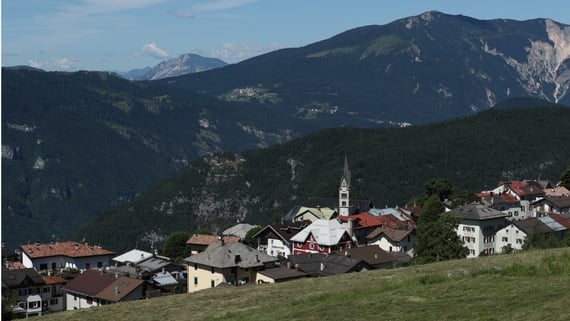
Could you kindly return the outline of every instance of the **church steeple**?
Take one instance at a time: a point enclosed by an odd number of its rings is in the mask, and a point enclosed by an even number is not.
[[[350,215],[350,172],[346,155],[345,154],[343,173],[341,177],[338,197],[339,199],[338,214],[341,216],[346,216]]]

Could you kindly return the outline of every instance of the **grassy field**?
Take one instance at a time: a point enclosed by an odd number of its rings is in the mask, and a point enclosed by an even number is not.
[[[331,277],[306,279],[278,284],[268,284],[245,286],[237,288],[215,288],[192,294],[175,295],[149,300],[122,303],[83,310],[72,311],[42,316],[42,320],[97,320],[183,321],[189,320],[422,320],[570,320],[570,248],[559,249],[459,260],[387,270],[377,270]]]

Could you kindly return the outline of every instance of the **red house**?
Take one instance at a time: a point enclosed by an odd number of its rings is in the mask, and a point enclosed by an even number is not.
[[[293,254],[318,253],[328,254],[335,251],[340,251],[354,247],[356,247],[356,241],[339,221],[335,219],[331,220],[327,220],[319,219],[311,224],[291,238]]]

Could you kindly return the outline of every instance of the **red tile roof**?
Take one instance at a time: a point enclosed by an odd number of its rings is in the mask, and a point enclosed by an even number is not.
[[[62,284],[66,283],[66,280],[64,278],[57,276],[44,276],[42,277],[46,285]]]
[[[367,212],[355,214],[348,216],[340,216],[337,218],[343,222],[352,221],[354,222],[353,229],[358,229],[378,226],[382,225],[385,220],[382,216],[375,216],[371,215]]]
[[[84,244],[76,242],[69,241],[67,242],[58,242],[43,244],[38,244],[40,243],[21,245],[20,248],[31,258],[37,258],[58,256],[77,257],[102,256],[103,255],[114,255],[115,252],[104,249],[100,246]]]
[[[206,245],[215,244],[220,242],[220,237],[216,235],[197,234],[193,234],[187,241],[186,243],[189,244],[202,245]],[[236,243],[240,241],[240,238],[235,236],[224,236],[223,239],[225,243]]]

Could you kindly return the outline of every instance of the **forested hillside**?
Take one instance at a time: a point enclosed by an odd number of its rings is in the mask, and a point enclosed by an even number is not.
[[[116,250],[148,246],[142,239],[151,232],[166,235],[171,232],[181,230],[189,231],[206,230],[217,232],[238,220],[265,225],[280,219],[292,206],[300,204],[308,197],[336,197],[344,156],[347,156],[352,174],[352,197],[372,200],[376,207],[403,205],[413,197],[423,192],[425,183],[435,178],[445,178],[458,187],[474,191],[493,188],[500,180],[519,179],[549,179],[556,181],[570,163],[570,149],[567,141],[570,136],[570,109],[561,107],[508,109],[508,102],[501,108],[483,112],[478,115],[437,124],[397,129],[369,129],[341,128],[329,129],[283,144],[260,150],[251,150],[238,155],[227,153],[199,159],[173,177],[155,185],[133,201],[106,212],[86,224],[74,234],[75,238],[85,238],[90,242],[99,243]],[[516,105],[536,105],[536,101],[515,101]]]

